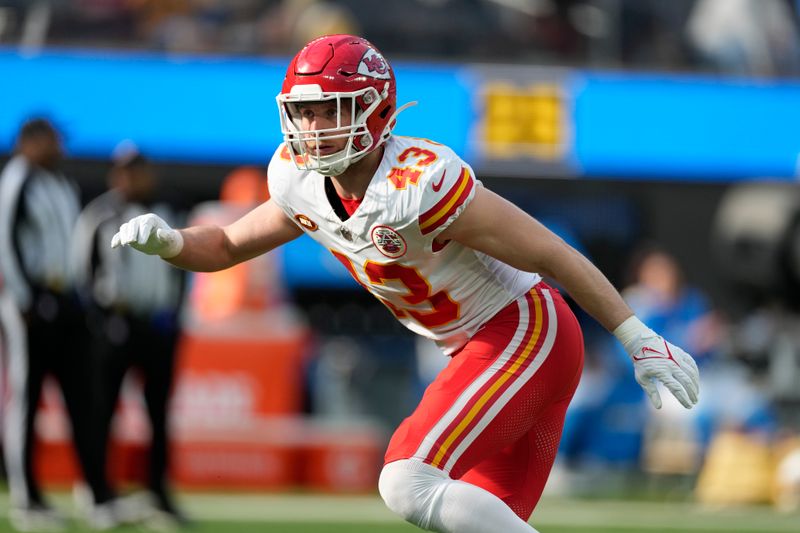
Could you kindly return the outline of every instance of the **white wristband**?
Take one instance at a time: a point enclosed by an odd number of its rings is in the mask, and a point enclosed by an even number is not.
[[[180,231],[171,229],[167,230],[158,229],[158,237],[163,240],[165,245],[163,250],[158,254],[164,259],[169,259],[175,257],[182,251],[184,244],[184,240]]]
[[[632,342],[636,340],[655,335],[656,334],[634,315],[633,315],[621,323],[613,332],[613,334],[627,349]]]

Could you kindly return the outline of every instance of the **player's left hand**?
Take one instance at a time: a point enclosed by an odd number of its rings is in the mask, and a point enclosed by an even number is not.
[[[682,349],[666,341],[635,318],[631,317],[614,332],[623,344],[633,361],[636,380],[644,390],[657,410],[663,405],[656,383],[661,382],[678,400],[688,410],[697,403],[699,394],[699,370],[693,358]]]

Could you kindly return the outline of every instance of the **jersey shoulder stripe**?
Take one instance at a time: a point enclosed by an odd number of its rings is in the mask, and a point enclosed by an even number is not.
[[[462,167],[461,174],[455,183],[445,195],[430,209],[420,215],[419,220],[420,229],[423,235],[431,233],[445,223],[459,208],[468,198],[474,186],[474,180],[467,167]]]

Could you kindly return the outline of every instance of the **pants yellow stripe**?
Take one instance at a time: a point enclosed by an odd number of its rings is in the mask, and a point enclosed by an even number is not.
[[[514,375],[519,368],[529,357],[532,350],[536,345],[540,336],[542,328],[542,307],[540,297],[533,289],[531,293],[534,305],[534,327],[533,332],[526,346],[507,371],[503,372],[476,402],[440,447],[431,464],[434,468],[439,466],[445,454],[453,443],[471,423],[477,414],[504,383]]]

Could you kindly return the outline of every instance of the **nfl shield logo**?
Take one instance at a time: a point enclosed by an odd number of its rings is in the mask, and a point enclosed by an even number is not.
[[[371,233],[372,241],[376,248],[385,256],[391,258],[398,258],[402,256],[406,253],[407,249],[406,243],[402,237],[393,229],[387,226],[376,226]]]

